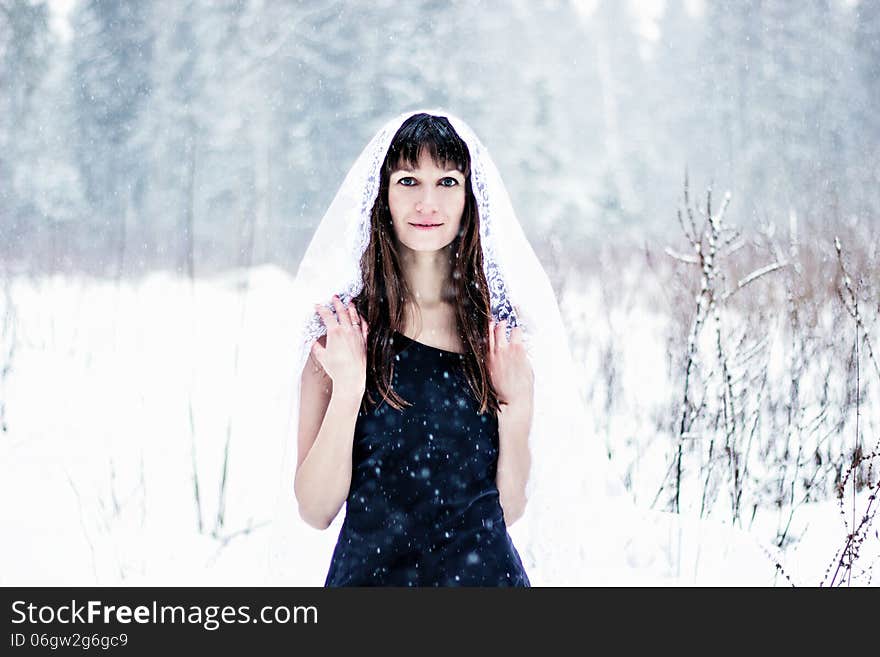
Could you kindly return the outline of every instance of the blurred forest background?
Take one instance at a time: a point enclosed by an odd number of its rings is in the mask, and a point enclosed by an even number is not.
[[[713,185],[734,191],[731,216],[740,226],[768,222],[786,225],[791,213],[824,226],[875,222],[880,210],[880,2],[873,0],[614,1],[610,0],[291,2],[256,0],[54,0],[0,0],[0,258],[12,271],[82,271],[122,278],[158,269],[203,272],[270,262],[294,272],[307,240],[354,158],[383,120],[407,108],[444,106],[470,123],[494,155],[538,254],[556,245],[563,258],[590,259],[600,243],[635,236],[640,242],[677,230],[674,214],[686,167],[698,189]]]

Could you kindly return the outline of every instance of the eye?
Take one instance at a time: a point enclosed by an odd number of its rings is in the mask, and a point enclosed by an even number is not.
[[[448,176],[443,178],[439,182],[440,186],[449,187],[458,186],[460,183],[454,177]],[[411,176],[405,176],[398,179],[398,184],[405,186],[414,186],[419,183]]]

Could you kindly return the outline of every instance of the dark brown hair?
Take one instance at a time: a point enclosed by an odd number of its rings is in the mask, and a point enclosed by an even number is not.
[[[488,353],[488,327],[490,316],[490,295],[484,272],[479,230],[479,215],[470,180],[470,156],[467,146],[446,118],[422,113],[406,119],[392,139],[380,172],[379,190],[371,213],[370,240],[360,262],[363,284],[363,290],[353,301],[359,314],[366,319],[369,327],[367,346],[367,392],[365,404],[378,405],[370,391],[375,389],[387,403],[398,410],[413,404],[398,395],[392,388],[394,359],[393,331],[404,332],[406,302],[412,298],[401,265],[388,204],[389,175],[403,165],[415,168],[422,153],[428,153],[436,165],[448,169],[453,166],[465,175],[465,203],[458,234],[447,248],[452,264],[452,275],[444,294],[444,300],[454,303],[456,315],[456,330],[463,346],[465,373],[470,390],[479,404],[480,413],[499,410],[499,401],[490,379],[486,365]]]

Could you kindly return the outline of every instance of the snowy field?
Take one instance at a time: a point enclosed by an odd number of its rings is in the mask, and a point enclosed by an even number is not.
[[[61,277],[8,280],[0,305],[2,337],[0,344],[0,523],[5,530],[0,546],[0,585],[322,585],[344,511],[325,533],[296,520],[297,561],[292,582],[265,582],[264,568],[283,442],[292,439],[293,329],[287,309],[293,281],[283,270],[269,266],[195,283],[157,273],[136,284]],[[669,322],[636,298],[609,306],[597,281],[581,285],[568,284],[559,305],[569,326],[573,353],[585,381],[581,392],[595,425],[584,427],[585,436],[605,443],[614,471],[626,479],[640,508],[648,507],[669,465],[670,447],[657,429],[680,394],[680,382],[670,380],[666,354]],[[790,542],[778,553],[771,548],[783,511],[760,507],[740,529],[728,530],[722,512],[710,516],[712,531],[729,532],[731,550],[752,549],[755,573],[726,572],[724,554],[705,561],[696,583],[788,585],[756,546],[767,546],[797,585],[818,585],[847,532],[835,499],[801,503],[791,515]],[[876,581],[854,576],[876,557],[879,540],[873,528],[853,577],[853,584],[876,585]],[[534,586],[543,584],[539,555],[522,554]],[[597,583],[654,584],[630,573],[616,572]],[[847,515],[868,505],[866,488],[854,500],[846,496]],[[524,542],[529,528],[525,521],[509,528],[516,544]],[[876,427],[877,408],[862,408],[864,427]],[[691,523],[698,513],[691,502],[681,509]],[[624,281],[624,289],[638,289],[638,282]],[[589,537],[584,535],[583,551],[588,559]]]

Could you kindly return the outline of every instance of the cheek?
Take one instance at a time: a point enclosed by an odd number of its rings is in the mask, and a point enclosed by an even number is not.
[[[409,212],[407,205],[406,200],[398,194],[389,193],[388,202],[389,212],[391,216],[392,229],[396,237],[400,238],[400,232],[406,222],[406,218]]]
[[[459,223],[462,217],[465,204],[464,194],[456,195],[456,198],[449,199],[449,203],[446,208],[446,213],[452,222]]]
[[[395,218],[399,215],[401,206],[401,199],[399,199],[398,195],[389,190],[388,197],[388,202],[389,210],[393,218]]]

